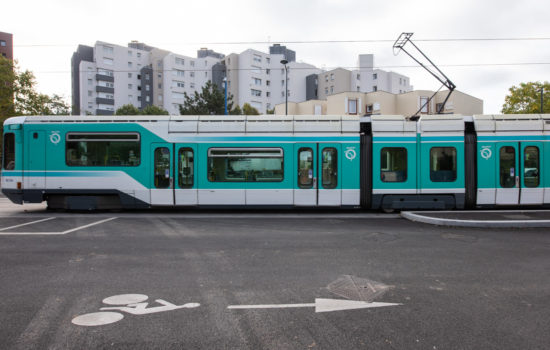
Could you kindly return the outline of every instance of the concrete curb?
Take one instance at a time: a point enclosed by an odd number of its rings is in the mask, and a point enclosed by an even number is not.
[[[435,218],[413,212],[401,212],[401,216],[406,219],[416,222],[420,222],[435,225],[444,226],[467,227],[492,228],[525,228],[529,227],[538,228],[550,228],[550,220],[461,220],[455,219]]]

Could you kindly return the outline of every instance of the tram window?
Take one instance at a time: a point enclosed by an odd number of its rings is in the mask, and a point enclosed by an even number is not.
[[[540,181],[539,172],[540,174],[539,152],[539,148],[535,146],[529,146],[524,148],[524,181],[525,187],[529,187],[533,188],[539,186]]]
[[[140,135],[137,133],[68,133],[66,137],[66,164],[69,166],[81,166],[98,167],[121,166],[123,167],[140,165]]]
[[[500,184],[502,188],[512,188],[516,187],[515,176],[516,178],[516,151],[514,147],[510,146],[500,147],[500,167],[499,171],[500,177]]]
[[[322,152],[322,187],[325,189],[333,189],[337,187],[337,179],[338,167],[337,150],[331,147],[329,148],[324,148]]]
[[[166,147],[160,147],[155,149],[154,156],[154,182],[155,188],[170,188],[170,150]]]
[[[180,148],[178,155],[178,174],[179,172],[178,180],[178,184],[179,188],[192,188],[194,181],[194,161],[193,150],[190,148]]]
[[[300,148],[298,151],[298,184],[299,188],[305,189],[309,189],[313,187],[313,152],[311,148]]]
[[[279,148],[212,148],[208,150],[208,180],[211,182],[281,182],[284,178],[284,171],[283,150]]]
[[[405,182],[407,179],[407,152],[406,148],[396,147],[385,147],[387,148],[382,148],[381,153],[380,167],[381,169],[381,180],[384,182]]]
[[[457,176],[457,152],[455,147],[433,147],[430,151],[430,178],[432,182],[452,182],[456,180]]]
[[[3,164],[3,168],[6,170],[15,170],[15,133],[6,133],[4,136]]]

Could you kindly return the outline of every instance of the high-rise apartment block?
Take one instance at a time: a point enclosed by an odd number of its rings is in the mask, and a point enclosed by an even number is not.
[[[79,45],[72,58],[72,96],[73,114],[110,115],[123,105],[130,104],[142,109],[150,105],[162,107],[171,114],[179,114],[179,106],[183,104],[185,93],[191,95],[196,91],[200,91],[208,80],[223,91],[227,83],[228,94],[232,96],[234,105],[243,106],[246,102],[263,114],[286,100],[297,103],[313,99],[323,99],[332,94],[347,91],[370,92],[380,90],[394,93],[412,90],[407,77],[373,68],[373,55],[359,55],[358,70],[337,69],[326,72],[310,64],[296,61],[296,52],[276,43],[269,48],[269,53],[248,49],[239,54],[233,53],[226,56],[203,47],[197,51],[197,57],[186,56],[149,46],[139,42],[130,42],[127,47],[99,41],[92,46]]]
[[[13,35],[9,33],[0,32],[0,55],[8,59],[13,59]]]

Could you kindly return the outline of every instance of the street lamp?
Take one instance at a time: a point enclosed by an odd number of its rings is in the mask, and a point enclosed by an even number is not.
[[[285,73],[285,115],[288,115],[288,72],[288,65],[287,67],[288,61],[285,59],[283,59],[279,62],[284,65]]]
[[[223,78],[225,94],[224,103],[224,114],[227,115],[228,115],[227,100],[227,94],[228,96],[227,87],[227,77],[225,77]]]

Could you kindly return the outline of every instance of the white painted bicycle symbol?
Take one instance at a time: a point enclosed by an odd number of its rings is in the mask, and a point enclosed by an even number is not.
[[[161,299],[156,299],[155,302],[163,306],[146,307],[150,304],[144,301],[148,300],[148,295],[138,294],[125,294],[108,297],[104,299],[102,303],[109,305],[119,305],[100,308],[101,312],[90,313],[78,316],[72,319],[73,324],[81,326],[96,326],[105,325],[117,322],[124,318],[123,312],[134,315],[141,315],[169,311],[186,308],[195,308],[201,305],[198,303],[189,303],[181,305],[176,305]],[[115,310],[121,312],[111,312]]]

